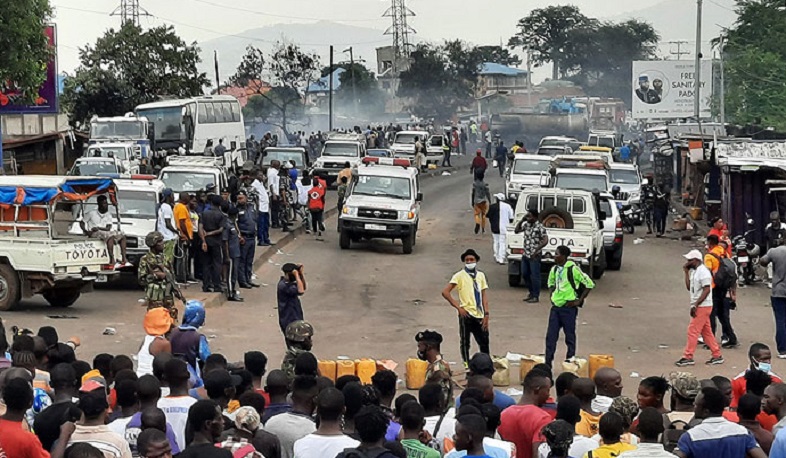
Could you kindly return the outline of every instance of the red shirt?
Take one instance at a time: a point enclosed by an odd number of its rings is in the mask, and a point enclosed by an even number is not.
[[[40,441],[36,435],[30,432],[24,431],[20,422],[16,422],[0,419],[0,443],[7,457],[12,458],[50,458],[49,452],[44,449]]]
[[[745,378],[746,370],[741,373],[732,380],[732,398],[730,406],[732,408],[737,408],[739,400],[743,395],[747,393],[747,384]],[[777,375],[773,373],[769,373],[773,383],[782,383],[782,379]]]
[[[505,409],[501,415],[501,423],[498,429],[500,435],[504,440],[515,443],[516,449],[516,458],[532,458],[533,454],[533,443],[544,441],[541,432],[542,428],[553,420],[550,414],[541,408],[534,405],[515,405]]]
[[[263,389],[254,390],[257,391],[255,392],[261,395],[265,398],[265,404],[266,406],[270,405],[270,397],[268,393]]]
[[[324,200],[325,194],[325,190],[322,186],[312,187],[312,188],[308,193],[308,209],[310,210],[317,211],[324,210],[325,203]]]

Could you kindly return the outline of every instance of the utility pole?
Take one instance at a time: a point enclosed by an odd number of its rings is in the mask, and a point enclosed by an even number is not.
[[[219,67],[218,63],[217,50],[214,50],[214,67],[215,71],[216,87],[216,94],[220,96],[220,84]]]
[[[141,26],[140,20],[140,16],[151,16],[144,8],[140,7],[139,0],[121,0],[121,4],[109,15],[114,16],[121,15],[121,25],[125,25],[128,21],[139,27]]]
[[[531,53],[530,44],[528,43],[526,47],[527,69],[527,94],[528,106],[531,110],[532,106],[532,99],[531,95],[532,91],[531,72]]]
[[[391,0],[391,7],[387,9],[383,17],[392,17],[392,25],[383,33],[386,35],[393,35],[393,46],[397,57],[402,57],[409,58],[410,47],[409,36],[410,33],[415,34],[416,32],[413,28],[408,25],[408,16],[415,16],[414,12],[406,6],[405,0]]]
[[[671,45],[676,45],[677,49],[676,52],[669,50],[669,53],[677,56],[677,60],[681,60],[681,56],[690,54],[690,51],[686,50],[687,51],[682,51],[682,46],[688,44],[688,41],[680,40],[676,40],[667,42]]]
[[[702,12],[703,0],[697,0],[697,13],[696,36],[695,66],[694,99],[694,115],[699,123],[700,118],[701,100],[700,96],[701,66],[701,58],[702,20]]]
[[[354,61],[353,48],[351,45],[349,48],[344,50],[344,52],[349,52],[350,56],[350,74],[352,82],[353,101],[354,109],[354,113],[356,117],[358,113],[358,101],[356,91],[356,85],[354,67]]]
[[[725,106],[725,79],[724,56],[724,49],[726,37],[725,33],[720,35],[718,44],[719,48],[720,68],[720,95],[719,93],[720,101],[719,100],[720,107],[720,121],[722,126],[725,126],[726,117]]]
[[[333,82],[332,71],[328,78],[329,80],[329,131],[333,131]],[[332,70],[334,67],[334,49],[333,45],[330,45],[329,54],[330,52],[329,63],[329,68]]]

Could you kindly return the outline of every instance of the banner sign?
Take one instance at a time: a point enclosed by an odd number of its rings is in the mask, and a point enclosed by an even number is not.
[[[58,113],[58,98],[56,29],[55,25],[49,25],[44,29],[49,43],[54,51],[51,59],[46,68],[46,80],[38,91],[38,95],[32,104],[26,103],[21,101],[21,91],[15,85],[13,81],[0,81],[0,115],[4,114],[37,113]]]
[[[664,61],[634,61],[632,68],[632,116],[636,119],[661,119],[694,117],[694,111],[695,61]],[[712,94],[712,61],[707,60],[701,62],[700,101],[700,116],[708,119],[711,115],[710,105]]]

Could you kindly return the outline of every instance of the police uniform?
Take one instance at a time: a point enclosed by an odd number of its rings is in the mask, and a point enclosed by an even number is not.
[[[227,286],[226,291],[227,297],[231,300],[240,300],[237,290],[239,266],[239,262],[241,254],[241,246],[240,246],[238,229],[235,222],[230,218],[225,218],[224,223],[224,229],[222,239],[225,244],[225,257],[224,261],[228,266],[226,278]],[[228,211],[229,217],[237,215],[238,211],[237,207],[230,207]]]
[[[176,296],[182,298],[182,296],[177,288],[173,274],[167,266],[164,253],[155,253],[151,248],[164,239],[160,232],[151,232],[146,236],[145,243],[151,250],[140,259],[138,271],[138,279],[140,283],[145,289],[145,295],[148,309],[159,307],[164,307],[170,310],[173,318],[177,318],[177,310],[175,306],[174,300]],[[167,275],[162,280],[155,275],[157,271],[162,271]]]
[[[238,213],[237,226],[241,236],[245,239],[245,243],[240,246],[240,253],[238,269],[238,282],[240,286],[245,288],[251,286],[251,279],[253,271],[253,265],[255,253],[256,225],[257,218],[254,206],[249,200],[244,207],[237,205]],[[248,196],[245,190],[239,192]]]
[[[295,376],[294,370],[296,358],[302,354],[311,352],[301,347],[300,344],[309,338],[313,336],[313,326],[309,323],[302,320],[292,322],[288,325],[285,331],[285,336],[288,347],[281,365],[281,369],[287,376],[289,380],[293,380]]]

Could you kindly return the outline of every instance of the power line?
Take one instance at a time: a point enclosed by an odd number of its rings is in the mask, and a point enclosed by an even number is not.
[[[689,55],[691,51],[685,50],[687,51],[682,51],[682,46],[688,44],[688,41],[682,40],[677,40],[673,41],[668,41],[669,45],[677,45],[677,51],[675,52],[670,49],[669,53],[677,56],[677,60],[681,60],[681,55]]]
[[[121,0],[121,4],[111,13],[111,16],[121,15],[121,25],[130,22],[139,27],[141,26],[140,20],[140,16],[151,16],[145,9],[140,7],[139,0]]]
[[[409,33],[413,34],[417,33],[412,27],[408,25],[407,20],[408,16],[415,16],[415,13],[407,7],[404,0],[392,0],[392,4],[383,15],[383,17],[392,17],[392,25],[383,33],[386,35],[393,35],[393,44],[396,55],[400,57],[408,57],[410,50]]]
[[[228,5],[221,4],[206,0],[193,0],[193,1],[221,8],[249,13],[263,16],[288,19],[322,21],[343,22],[373,22],[380,21],[380,18],[366,19],[332,19],[322,18],[304,17],[284,15],[274,14]]]

